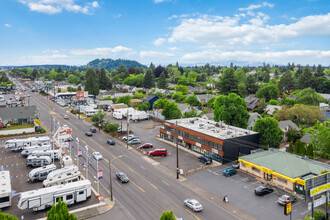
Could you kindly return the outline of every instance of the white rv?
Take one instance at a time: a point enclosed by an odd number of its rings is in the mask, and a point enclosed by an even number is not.
[[[0,208],[2,208],[6,207],[11,206],[11,189],[10,172],[8,171],[1,171],[0,174]]]
[[[33,152],[29,155],[36,156],[49,156],[51,158],[55,158],[53,159],[57,160],[61,158],[61,154],[60,150],[39,150],[39,149],[35,151],[31,151]]]
[[[84,113],[87,117],[91,117],[92,116],[99,111],[97,109],[89,108],[87,109],[85,109],[85,113]]]
[[[118,120],[121,120],[123,117],[123,115],[119,112],[113,112],[113,117]]]
[[[50,147],[52,146],[48,145],[41,146],[38,145],[36,146],[25,147],[21,153],[21,155],[26,157],[32,153],[32,152],[42,150],[49,150],[52,148]]]
[[[46,179],[50,172],[56,170],[56,166],[53,164],[51,164],[49,165],[37,168],[34,169],[30,171],[28,178],[29,178],[28,180],[32,182],[36,180],[41,181]]]
[[[49,145],[50,143],[50,138],[47,136],[44,136],[40,137],[32,137],[24,139],[15,139],[9,140],[5,142],[5,147],[6,149],[10,149],[13,151],[19,151],[25,148],[26,147],[37,145]]]
[[[77,182],[77,181],[81,180],[81,173],[78,169],[73,172],[67,171],[69,172],[63,172],[62,174],[58,174],[50,178],[45,179],[43,182],[43,186],[46,187],[54,186],[58,185],[65,184],[73,182]]]
[[[26,164],[27,166],[38,167],[47,165],[51,164],[52,160],[49,156],[28,156]]]
[[[75,203],[84,201],[91,197],[91,184],[89,180],[83,180],[81,181],[75,182],[62,185],[44,188],[29,191],[21,193],[18,203],[18,208],[22,210],[27,209],[33,209],[33,211],[43,210],[57,203],[60,198],[64,202],[68,205],[71,205]]]
[[[50,179],[55,178],[64,174],[65,173],[74,173],[80,170],[78,168],[76,165],[71,165],[73,166],[69,166],[62,168],[58,169],[51,173],[47,176],[47,179]]]
[[[141,120],[149,120],[150,117],[149,114],[148,114],[144,111],[136,111],[131,115],[130,119],[134,120],[135,122],[139,122]]]
[[[64,155],[66,156],[61,157],[60,162],[60,164],[62,168],[65,167],[73,165],[73,163],[72,158],[68,155]]]

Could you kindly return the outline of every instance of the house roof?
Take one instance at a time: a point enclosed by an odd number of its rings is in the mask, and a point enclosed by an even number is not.
[[[287,152],[277,151],[264,151],[240,157],[240,159],[244,160],[257,165],[270,169],[276,172],[292,178],[302,177],[303,176],[312,173],[317,175],[321,174],[322,171],[326,170],[330,170],[324,166],[319,165],[293,155]]]
[[[283,130],[288,126],[295,129],[296,130],[300,130],[300,128],[290,120],[287,120],[283,121],[279,121],[279,127]]]
[[[271,105],[267,105],[265,111],[268,113],[273,114],[273,113],[277,108],[279,110],[283,108],[281,106]]]
[[[157,96],[154,95],[150,95],[143,100],[143,101],[147,101],[148,102]]]
[[[247,105],[247,109],[253,109],[257,106],[259,99],[259,98],[248,96],[249,97],[245,97],[244,99]]]
[[[0,118],[2,118],[2,120],[14,119],[18,119],[20,118],[24,119],[34,117],[37,113],[36,106],[26,106],[22,107],[18,107],[2,108],[0,112]]]
[[[209,100],[210,99],[215,96],[208,94],[199,94],[197,95],[196,96],[199,102],[203,101],[208,102]]]
[[[262,117],[257,113],[249,113],[250,117],[248,121],[248,125],[249,125],[259,116],[260,119]]]
[[[134,103],[132,102],[137,103],[142,102],[142,100],[140,99],[131,99],[130,102],[131,102]]]
[[[113,103],[113,101],[111,100],[100,100],[102,101],[98,101],[98,105],[112,105]]]
[[[310,136],[309,135],[311,134],[307,133],[301,137],[300,141],[302,142],[309,143],[307,144],[311,143]]]

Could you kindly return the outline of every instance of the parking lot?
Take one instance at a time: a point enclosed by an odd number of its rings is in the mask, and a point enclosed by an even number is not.
[[[19,197],[19,192],[23,192],[40,188],[42,188],[42,182],[34,181],[36,182],[28,182],[28,175],[33,168],[26,166],[26,158],[21,156],[21,152],[12,152],[4,148],[4,144],[5,140],[0,140],[0,167],[3,167],[4,170],[9,170],[11,178],[11,185],[12,191],[14,191],[18,194],[12,198],[12,203],[11,207],[3,208],[2,207],[2,211],[14,215],[20,219],[22,215],[26,219],[37,219],[43,217],[48,210],[39,211],[35,213],[31,210],[22,210],[18,209],[17,205]],[[91,205],[99,202],[94,193],[91,198],[84,202],[71,206],[69,206],[69,210],[77,209],[82,207]],[[60,168],[59,161],[55,161],[55,165]]]
[[[280,189],[274,188],[274,192],[263,196],[259,196],[255,195],[254,191],[257,186],[261,185],[261,183],[257,182],[254,178],[249,175],[239,171],[238,174],[232,176],[226,177],[222,175],[223,170],[230,166],[230,164],[222,166],[208,169],[188,176],[188,179],[197,185],[211,192],[222,199],[227,194],[230,203],[258,219],[267,219],[271,220],[286,219],[290,217],[284,215],[284,207],[277,203],[278,198],[286,193]],[[294,203],[292,205],[292,219],[303,219],[308,214],[306,205],[303,200],[299,199]]]

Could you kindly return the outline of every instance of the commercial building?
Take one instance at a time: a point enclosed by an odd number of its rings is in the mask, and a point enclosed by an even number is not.
[[[259,133],[236,127],[227,125],[223,123],[200,118],[186,118],[182,119],[166,120],[163,128],[160,128],[160,137],[173,142],[178,141],[178,144],[203,155],[208,156],[217,161],[224,163],[237,160],[239,156],[250,154],[251,150],[259,148],[259,138],[258,134]]]
[[[269,151],[265,151],[243,156],[238,159],[240,163],[239,169],[264,181],[270,184],[286,190],[290,192],[305,195],[305,180],[319,175],[324,171],[330,171],[330,166],[319,162],[314,161],[304,158],[298,156],[287,152],[283,152],[276,149],[270,149]]]

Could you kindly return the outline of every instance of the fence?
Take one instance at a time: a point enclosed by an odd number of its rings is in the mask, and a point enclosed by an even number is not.
[[[11,130],[6,130],[0,131],[0,135],[5,135],[3,136],[8,135],[22,134],[25,133],[33,133],[35,132],[35,128],[27,128],[23,129],[19,129]]]

